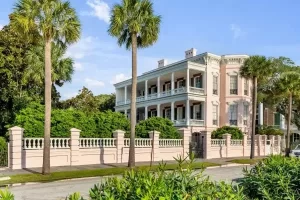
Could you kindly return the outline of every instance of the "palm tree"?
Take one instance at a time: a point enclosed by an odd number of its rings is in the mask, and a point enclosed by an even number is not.
[[[288,100],[287,121],[287,132],[286,145],[285,152],[286,156],[289,156],[290,150],[290,129],[292,113],[293,98],[295,97],[299,97],[300,95],[300,76],[299,69],[291,67],[290,67],[289,71],[283,72],[274,84],[273,90],[274,92],[277,96],[281,96],[283,98],[287,98]]]
[[[15,4],[14,12],[11,17],[11,24],[17,31],[29,36],[38,34],[43,42],[45,47],[45,100],[45,113],[44,136],[43,168],[43,174],[50,174],[50,137],[51,115],[51,98],[52,80],[51,76],[52,66],[51,52],[53,42],[62,45],[67,45],[75,42],[80,39],[81,26],[75,10],[70,5],[68,1],[64,2],[60,0],[20,0]]]
[[[253,92],[252,97],[252,127],[251,142],[251,146],[250,159],[253,159],[255,154],[255,138],[256,122],[257,100],[257,84],[259,80],[260,82],[264,80],[272,74],[272,64],[271,60],[263,56],[251,56],[250,58],[246,59],[244,63],[240,69],[240,75],[244,78],[253,80],[252,81]]]
[[[132,49],[132,80],[131,103],[131,115],[130,113],[131,121],[130,147],[129,154],[129,160],[128,167],[134,167],[135,163],[135,151],[134,147],[135,137],[136,113],[136,99],[137,77],[137,48],[145,48],[154,44],[158,39],[160,28],[161,17],[154,14],[153,8],[153,4],[148,0],[122,0],[122,3],[114,5],[111,16],[110,20],[110,24],[108,32],[111,36],[118,38],[118,43],[120,46],[125,45],[126,49]]]

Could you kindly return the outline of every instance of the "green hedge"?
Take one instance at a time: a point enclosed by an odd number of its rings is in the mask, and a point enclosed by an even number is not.
[[[260,126],[258,129],[258,134],[263,135],[281,135],[281,136],[283,135],[283,131],[280,130],[280,129],[270,126]]]
[[[234,139],[243,139],[243,132],[238,128],[236,127],[224,126],[222,127],[221,127],[217,129],[212,132],[212,138],[215,139],[222,139],[222,136],[227,133],[230,134],[231,134],[231,138]]]
[[[164,138],[168,139],[173,138],[171,139],[176,139],[180,138],[180,135],[178,131],[174,126],[172,121],[168,119],[159,117],[152,117],[138,123],[136,127],[136,131],[137,137],[146,138],[150,137],[149,136],[149,132],[154,130],[160,132],[160,138]]]

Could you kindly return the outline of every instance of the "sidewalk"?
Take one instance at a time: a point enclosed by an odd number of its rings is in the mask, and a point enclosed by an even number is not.
[[[112,168],[121,167],[127,167],[127,163],[122,163],[118,164],[104,164],[76,166],[69,166],[51,167],[51,172],[75,171],[87,170]],[[42,168],[32,168],[28,169],[12,170],[6,168],[1,171],[0,172],[0,177],[9,176],[20,174],[33,174],[40,173],[42,172]],[[195,162],[205,162],[214,163],[220,165],[225,165],[229,164],[228,161],[236,159],[246,159],[249,157],[237,157],[233,158],[227,158],[207,159],[195,159]],[[137,165],[135,166],[150,166],[150,162],[139,162],[135,164]],[[176,161],[164,161],[165,163],[170,164],[176,164]],[[162,162],[153,162],[153,165],[157,165]]]

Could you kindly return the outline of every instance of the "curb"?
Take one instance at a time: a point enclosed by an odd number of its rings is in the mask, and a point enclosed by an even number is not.
[[[206,169],[222,168],[230,167],[245,166],[250,166],[250,164],[241,164],[234,163],[230,164],[224,164],[219,166],[215,166],[207,167]]]

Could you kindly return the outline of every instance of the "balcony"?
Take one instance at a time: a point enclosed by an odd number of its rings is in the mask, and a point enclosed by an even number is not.
[[[171,90],[167,90],[169,91],[165,91],[161,93],[160,92],[160,97],[164,97],[171,96]]]
[[[204,89],[204,88],[190,87],[190,92],[193,93],[204,95],[205,94]]]
[[[189,119],[188,121],[185,119],[181,119],[179,120],[174,120],[173,122],[175,127],[176,126],[184,126],[188,125],[187,121],[188,122],[189,121],[189,125],[192,126],[198,126],[200,127],[205,126],[204,121],[204,120],[193,119]]]

